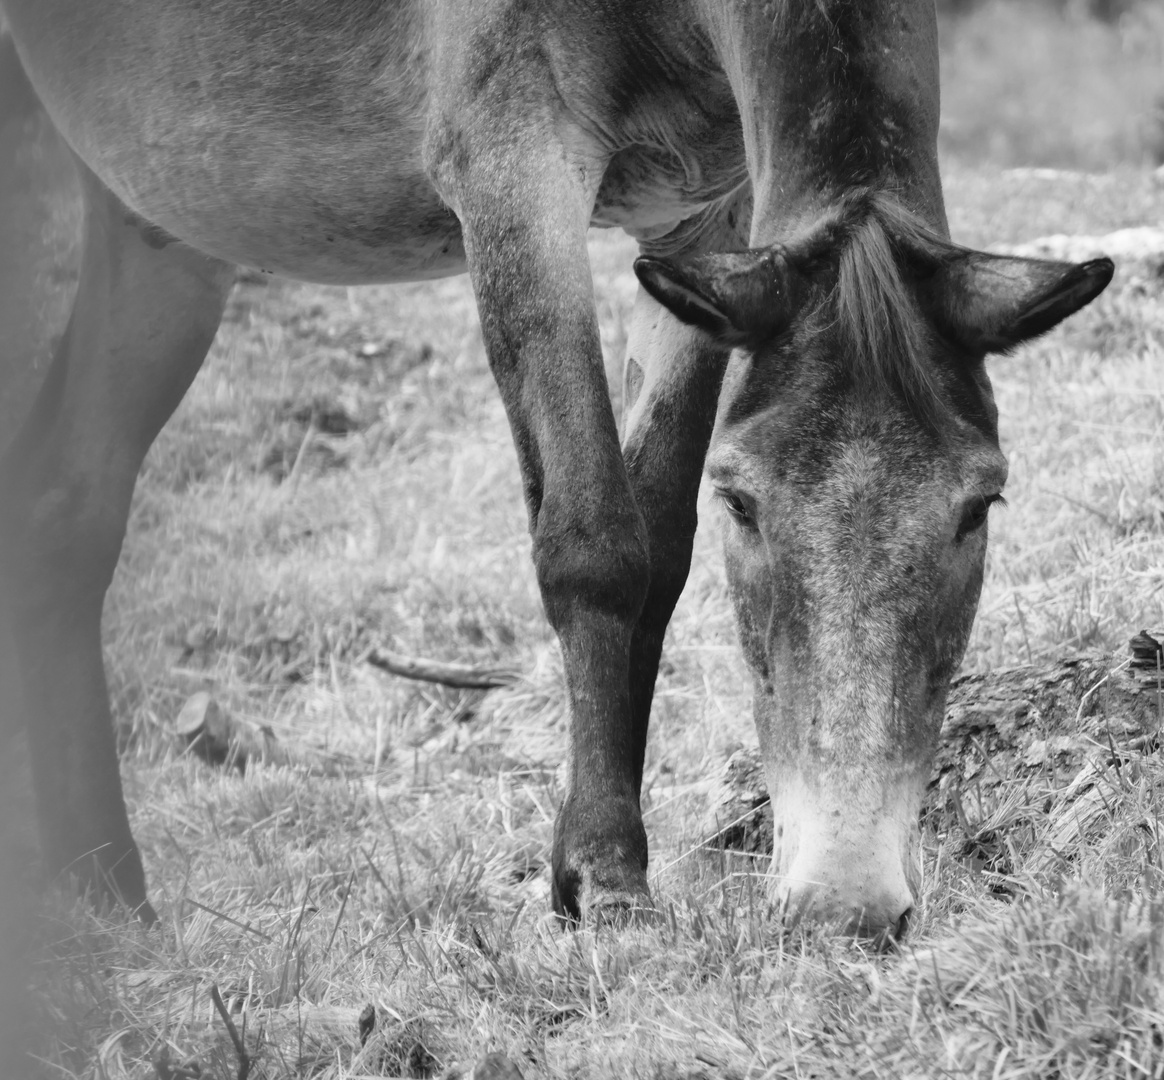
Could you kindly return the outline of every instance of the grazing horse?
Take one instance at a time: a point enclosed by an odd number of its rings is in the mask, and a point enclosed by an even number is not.
[[[569,789],[556,821],[552,870],[554,908],[571,917],[616,915],[649,902],[640,789],[649,711],[664,632],[688,572],[704,458],[727,512],[727,567],[776,814],[775,889],[785,906],[872,936],[900,931],[917,894],[917,812],[950,680],[964,649],[982,578],[987,512],[1006,478],[984,358],[1044,331],[1098,295],[1113,273],[1107,259],[1072,266],[965,251],[948,240],[937,162],[938,87],[933,0],[0,0],[22,71],[76,159],[86,202],[82,270],[70,321],[31,413],[0,463],[0,600],[11,638],[0,669],[20,672],[4,703],[29,729],[43,849],[50,870],[70,867],[152,917],[121,791],[99,640],[102,602],[118,557],[139,465],[205,358],[239,265],[321,283],[393,282],[470,272],[489,358],[517,444],[543,606],[561,642],[571,716]],[[621,445],[605,382],[586,245],[588,225],[620,226],[640,242]],[[22,252],[3,250],[0,280],[20,270]]]

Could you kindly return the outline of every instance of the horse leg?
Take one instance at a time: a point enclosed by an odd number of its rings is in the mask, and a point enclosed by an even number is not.
[[[13,655],[0,669],[19,672],[18,686],[4,694],[0,707],[20,710],[28,733],[43,860],[48,872],[72,871],[101,895],[115,896],[151,919],[140,857],[131,835],[122,791],[101,650],[100,629],[103,600],[121,549],[136,475],[148,448],[192,381],[214,336],[233,278],[233,269],[175,242],[161,244],[84,166],[79,166],[86,209],[80,280],[69,323],[32,410],[0,462],[0,608],[10,623]],[[4,250],[0,257],[9,267],[19,265],[21,251]]]
[[[651,707],[665,631],[688,576],[697,521],[697,499],[703,466],[712,432],[728,354],[699,331],[676,319],[640,286],[634,303],[626,351],[623,451],[634,497],[645,522],[649,538],[650,582],[642,611],[633,631],[630,659],[630,684],[637,783],[640,787]],[[669,256],[693,255],[712,250],[733,250],[745,244],[750,214],[750,191],[743,190],[725,199],[697,231],[693,241]]]
[[[561,642],[571,719],[568,793],[556,820],[553,865],[554,909],[572,918],[603,917],[638,907],[647,899],[646,838],[641,816],[628,688],[629,640],[645,594],[648,571],[644,528],[627,479],[604,374],[585,236],[594,196],[583,177],[602,172],[578,168],[552,131],[523,132],[519,120],[510,140],[491,154],[483,147],[436,162],[434,178],[459,215],[490,363],[506,407],[522,471],[537,576],[545,610]]]
[[[34,164],[47,121],[19,63],[12,40],[0,30],[0,453],[36,390],[39,337],[32,332],[30,318],[43,222],[29,208],[40,208],[45,176]],[[37,1010],[29,1007],[28,980],[32,970],[31,947],[35,937],[35,869],[38,862],[27,738],[21,720],[11,629],[0,607],[0,1076],[17,1078],[31,1073],[29,1053],[35,1046]]]
[[[48,364],[50,337],[64,329],[80,246],[62,235],[70,222],[60,209],[72,209],[79,196],[70,155],[52,127],[24,73],[11,38],[0,32],[0,453],[26,414]],[[58,208],[57,221],[51,219],[53,206]]]
[[[709,445],[726,355],[698,333],[674,318],[640,286],[635,300],[627,349],[628,382],[642,380],[634,406],[625,414],[624,455],[636,502],[644,517],[649,538],[650,577],[648,594],[633,633],[630,664],[630,685],[637,778],[640,787],[652,701],[665,632],[689,574],[697,517],[697,498],[704,459]]]

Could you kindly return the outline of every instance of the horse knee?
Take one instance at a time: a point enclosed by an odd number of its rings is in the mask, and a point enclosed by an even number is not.
[[[628,511],[596,514],[586,517],[547,514],[545,506],[539,516],[534,538],[534,559],[539,585],[549,621],[560,633],[580,610],[596,611],[626,624],[632,623],[638,618],[646,598],[650,572],[648,536],[642,517],[633,506]]]

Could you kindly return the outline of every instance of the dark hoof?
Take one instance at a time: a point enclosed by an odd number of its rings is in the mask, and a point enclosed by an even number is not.
[[[647,882],[647,843],[638,804],[603,804],[600,815],[594,807],[580,809],[568,798],[556,821],[553,860],[552,895],[554,911],[565,921],[588,926],[624,925],[641,920],[653,907]]]
[[[622,929],[632,926],[650,925],[659,919],[659,913],[644,882],[642,892],[595,892],[588,897],[584,891],[577,900],[578,914],[563,909],[555,895],[554,910],[563,924],[574,929]]]
[[[642,926],[654,924],[659,921],[661,915],[651,899],[651,895],[647,892],[633,897],[601,897],[583,909],[583,917],[580,926],[595,929],[607,928],[614,929],[624,929],[631,926]]]

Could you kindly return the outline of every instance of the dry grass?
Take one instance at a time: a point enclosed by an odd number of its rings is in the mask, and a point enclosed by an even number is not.
[[[992,516],[989,573],[965,668],[973,670],[1057,654],[1070,647],[1118,648],[1130,628],[1157,623],[1164,615],[1159,568],[1164,564],[1162,447],[1164,411],[1164,310],[1160,256],[1121,264],[1112,287],[1081,314],[1017,355],[991,361],[1003,449],[1009,457],[1008,508]],[[1099,233],[1164,220],[1164,190],[1143,172],[1049,175],[1020,170],[991,180],[952,165],[946,169],[952,231],[957,239],[980,246],[1056,232]]]
[[[57,895],[44,909],[35,996],[42,1077],[140,1078],[236,1075],[237,1061],[209,992],[217,984],[264,1077],[440,1076],[498,1048],[534,1077],[1057,1077],[1164,1076],[1160,817],[1164,772],[1154,757],[1094,766],[1072,792],[1025,782],[979,802],[968,792],[960,820],[929,822],[920,918],[902,955],[872,956],[850,942],[781,931],[765,900],[761,862],[697,851],[707,781],[737,743],[752,740],[748,683],[735,643],[710,501],[664,659],[643,787],[660,923],[616,933],[562,932],[548,916],[548,852],[565,738],[560,663],[536,593],[513,450],[487,368],[466,280],[351,291],[253,281],[240,287],[206,368],[148,460],[106,616],[107,654],[134,825],[162,919],[152,931]],[[1075,321],[992,369],[1011,469],[1009,509],[994,518],[989,574],[966,666],[981,669],[1087,646],[1117,647],[1139,625],[1164,625],[1164,286],[1157,263],[1123,268],[1109,292]],[[1097,176],[1002,173],[948,160],[945,174],[953,235],[978,246],[1060,231],[1096,233],[1164,218],[1161,188],[1132,168]],[[289,755],[236,772],[218,771],[179,751],[171,726],[185,698],[203,688],[237,721],[268,728]],[[372,642],[416,654],[504,663],[528,672],[521,685],[485,696],[394,681],[357,661]],[[633,288],[628,241],[601,234],[591,245],[608,367],[617,370]],[[357,1017],[371,1004],[378,1022],[362,1046]]]
[[[762,864],[694,852],[707,780],[734,745],[751,738],[745,672],[737,654],[710,511],[667,649],[643,788],[662,925],[600,936],[561,932],[548,917],[547,861],[565,734],[559,661],[536,596],[513,453],[485,363],[466,281],[354,292],[281,284],[243,285],[206,369],[149,460],[107,616],[108,655],[126,750],[126,786],[163,922],[148,932],[74,906],[55,911],[37,983],[50,1025],[44,1075],[142,1076],[165,1050],[170,1066],[193,1057],[208,1076],[232,1076],[234,1055],[208,994],[216,983],[247,1032],[259,1076],[432,1075],[500,1048],[533,1076],[930,1076],[936,1067],[971,1075],[1151,1075],[1164,1064],[1160,1041],[1157,817],[1164,779],[1152,758],[1092,777],[1089,794],[1007,787],[987,806],[967,798],[965,821],[931,823],[921,915],[905,957],[870,957],[854,944],[780,932],[763,896]],[[1159,493],[1161,283],[1147,272],[1122,280],[1080,320],[994,369],[1011,469],[1010,509],[997,520],[989,580],[968,664],[981,667],[1085,644],[1117,644],[1141,623],[1160,622],[1161,520],[1149,511]],[[1157,207],[1158,192],[1143,178],[984,176],[951,165],[949,191],[956,236],[1017,240],[1054,195],[1084,232],[1125,224],[1115,206]],[[177,752],[169,728],[185,696],[205,688],[237,719],[267,725],[296,761],[225,774]],[[485,696],[394,681],[355,661],[371,641],[416,653],[515,664],[530,674],[520,686]],[[631,294],[626,241],[596,235],[592,247],[607,346],[618,353]],[[381,1021],[361,1048],[356,1017],[370,1003]]]

